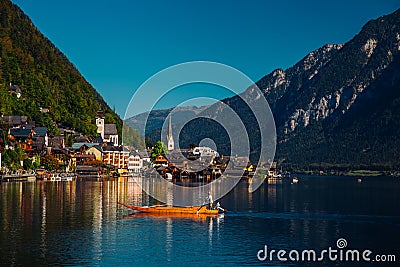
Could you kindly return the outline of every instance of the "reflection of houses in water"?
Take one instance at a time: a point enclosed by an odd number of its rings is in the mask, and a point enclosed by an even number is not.
[[[128,203],[134,203],[141,206],[143,205],[147,205],[145,201],[143,199],[143,193],[142,189],[139,185],[139,182],[141,185],[142,181],[142,178],[135,178],[135,182],[129,180],[127,181],[119,182],[118,185],[118,200],[121,201]]]

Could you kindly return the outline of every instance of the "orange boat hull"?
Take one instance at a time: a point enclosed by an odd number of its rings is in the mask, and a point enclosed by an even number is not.
[[[199,221],[206,221],[208,217],[209,218],[212,217],[217,217],[217,215],[207,214],[199,214],[179,213],[152,213],[139,212],[132,214],[123,217],[126,218],[148,218],[165,220],[166,219],[183,219]]]
[[[212,210],[206,208],[208,207],[204,206],[179,207],[167,206],[158,206],[144,207],[140,207],[129,205],[119,202],[117,203],[128,208],[134,210],[146,213],[163,214],[201,214],[216,215],[220,213],[218,210]]]

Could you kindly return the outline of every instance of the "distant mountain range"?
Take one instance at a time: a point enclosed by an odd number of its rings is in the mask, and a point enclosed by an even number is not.
[[[134,129],[141,130],[146,126],[146,132],[148,133],[161,128],[163,125],[167,117],[171,112],[175,122],[181,122],[196,115],[201,113],[210,106],[195,107],[197,106],[177,106],[179,107],[169,109],[161,110],[155,110],[142,113],[132,117],[125,120],[126,124],[127,124],[134,128]],[[144,135],[144,131],[141,131],[140,134]],[[147,116],[148,117],[147,124],[146,121]]]
[[[21,9],[8,0],[0,0],[0,114],[5,115],[26,115],[38,125],[48,127],[51,133],[57,133],[57,127],[73,129],[88,135],[96,134],[96,127],[94,119],[99,109],[102,109],[106,117],[106,123],[116,123],[119,133],[121,133],[122,121],[110,108],[100,95],[84,78],[66,56],[47,39],[33,24],[29,17],[25,15]]]
[[[393,13],[368,22],[354,38],[344,44],[325,45],[309,54],[292,67],[285,70],[278,69],[267,75],[256,83],[267,99],[275,118],[278,140],[276,158],[280,163],[293,167],[310,168],[324,168],[353,169],[358,168],[381,169],[400,169],[400,90],[400,9]],[[208,137],[216,139],[219,149],[229,148],[228,140],[222,131],[216,131],[216,127],[201,118],[186,125],[180,135],[181,147]],[[151,112],[149,120],[151,131],[146,137],[154,139],[159,138],[160,130],[156,129],[169,111],[168,110]],[[242,119],[251,117],[251,113],[239,97],[237,96],[221,100],[236,111]],[[251,118],[245,124],[250,137],[257,133],[257,127]],[[219,112],[220,105],[216,103],[200,113],[215,114]],[[252,140],[252,151],[259,146],[256,136]],[[127,122],[140,123],[140,114]],[[251,97],[251,90],[247,89],[243,94]],[[220,151],[225,154],[230,151]]]

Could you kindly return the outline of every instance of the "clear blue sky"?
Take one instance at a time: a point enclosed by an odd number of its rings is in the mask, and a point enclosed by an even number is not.
[[[41,32],[46,36],[67,56],[83,75],[100,93],[110,105],[123,117],[127,105],[135,90],[146,80],[159,71],[174,64],[196,60],[214,61],[226,64],[238,69],[256,81],[277,68],[289,68],[308,53],[328,43],[343,43],[349,41],[367,21],[392,12],[400,7],[400,0],[383,0],[289,1],[285,0],[277,1],[180,1],[86,0],[11,0],[16,4],[30,17]],[[190,88],[172,96],[158,106],[161,108],[171,107],[183,100],[197,94]],[[226,90],[218,90],[214,87],[204,88],[202,94],[220,99],[230,95]],[[139,105],[136,112],[144,112]]]

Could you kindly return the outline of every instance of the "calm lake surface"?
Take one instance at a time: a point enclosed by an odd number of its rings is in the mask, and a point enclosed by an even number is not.
[[[139,206],[153,204],[154,200],[145,194],[134,181],[122,182],[115,181],[103,182],[78,181],[70,182],[21,182],[0,184],[0,265],[9,266],[27,265],[32,266],[60,265],[77,266],[109,265],[114,266],[259,266],[266,265],[291,266],[311,264],[310,262],[279,261],[276,256],[271,260],[259,261],[256,254],[266,245],[271,249],[288,251],[310,249],[319,252],[330,247],[337,249],[337,239],[344,238],[347,242],[347,249],[371,250],[374,254],[395,255],[398,266],[400,261],[400,178],[381,177],[375,178],[364,178],[359,184],[354,177],[300,177],[299,184],[292,184],[288,181],[281,185],[264,185],[252,194],[248,194],[248,182],[242,182],[219,202],[229,211],[225,216],[211,217],[162,217],[136,215],[116,204],[117,200]],[[362,266],[367,263],[329,261],[327,256],[321,265],[330,266]],[[389,266],[374,261],[369,266]]]

